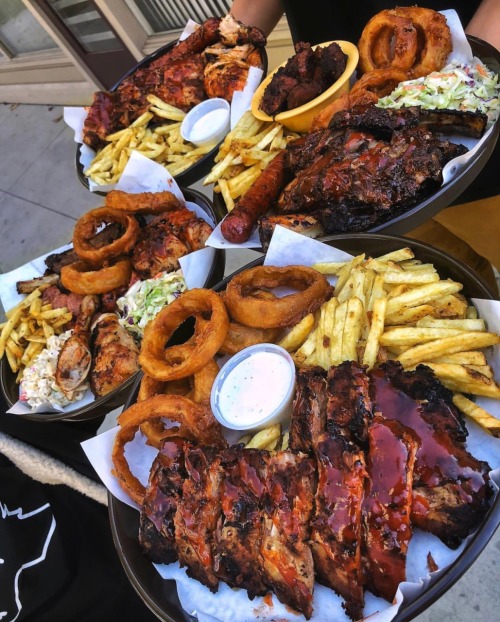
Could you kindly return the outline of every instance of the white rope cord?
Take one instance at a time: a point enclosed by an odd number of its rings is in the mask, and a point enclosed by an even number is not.
[[[56,459],[23,442],[0,432],[0,452],[3,454],[23,472],[33,479],[42,483],[54,485],[64,484],[103,505],[107,505],[107,492],[104,486],[95,482]]]

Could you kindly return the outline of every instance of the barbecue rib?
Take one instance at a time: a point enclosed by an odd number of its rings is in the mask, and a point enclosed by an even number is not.
[[[257,595],[264,595],[268,590],[263,578],[260,550],[263,532],[263,515],[262,510],[266,489],[265,485],[266,469],[266,453],[252,449],[244,450],[232,448],[224,451],[221,464],[225,475],[221,488],[222,519],[216,529],[214,541],[214,569],[218,577],[232,587],[243,588],[247,590],[249,598],[253,599]]]
[[[315,501],[315,513],[311,526],[311,544],[316,575],[319,582],[331,588],[344,598],[346,614],[353,620],[361,620],[364,600],[363,588],[364,580],[362,568],[361,548],[362,536],[361,509],[366,474],[364,453],[344,436],[325,433],[316,438],[316,455],[318,470],[318,483]]]
[[[187,475],[184,463],[184,455],[185,449],[191,446],[189,442],[180,438],[171,438],[164,442],[152,466],[143,505],[140,512],[139,533],[139,543],[144,554],[155,563],[170,563],[178,559],[175,540],[174,517],[182,490],[183,483]]]
[[[419,443],[415,462],[414,491],[411,518],[414,525],[437,536],[449,547],[456,548],[460,543],[478,524],[488,507],[492,492],[489,484],[488,465],[470,455],[464,447],[466,432],[462,420],[451,399],[453,394],[439,383],[429,368],[419,364],[415,372],[404,372],[399,363],[389,362],[371,372],[374,407],[385,419],[399,421],[416,435]]]
[[[299,371],[296,375],[296,390],[293,408],[293,414],[290,425],[289,444],[291,449],[309,454],[313,453],[316,440],[326,428],[326,406],[327,402],[326,387],[326,371],[320,367],[310,367]]]
[[[310,529],[309,524],[312,513],[316,474],[313,461],[304,455],[287,451],[280,451],[271,455],[267,462],[267,486],[269,498],[269,506],[265,511],[261,553],[263,561],[263,572],[266,583],[270,586],[281,602],[304,614],[308,620],[312,614],[312,606],[314,579],[314,570],[311,550],[308,542]]]
[[[366,489],[362,509],[364,527],[363,556],[367,585],[372,592],[383,597],[390,602],[394,599],[398,585],[406,579],[406,556],[412,533],[410,514],[412,499],[413,470],[417,448],[417,440],[396,421],[387,421],[376,416],[369,428],[369,449],[367,461],[367,470]]]
[[[174,517],[175,538],[179,561],[181,567],[187,567],[187,574],[205,585],[213,592],[217,591],[218,583],[218,578],[214,570],[213,539],[216,526],[221,514],[221,501],[220,490],[223,474],[221,466],[221,457],[217,448],[211,447],[196,447],[188,449],[185,453],[185,466],[188,477],[184,480],[181,497],[178,501],[177,510]]]

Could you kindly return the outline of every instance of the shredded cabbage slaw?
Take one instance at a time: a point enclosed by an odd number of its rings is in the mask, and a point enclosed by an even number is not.
[[[121,310],[120,324],[137,337],[142,338],[144,329],[147,323],[156,316],[160,310],[175,300],[187,287],[186,283],[181,270],[169,273],[161,273],[154,278],[136,282],[124,295],[117,300],[117,307]]]
[[[441,70],[420,78],[400,83],[391,94],[380,99],[376,105],[383,108],[397,108],[413,106],[420,106],[425,109],[451,109],[465,111],[479,111],[488,115],[488,127],[494,123],[500,112],[500,89],[498,81],[498,75],[489,70],[479,59],[475,58],[469,63],[453,61]]]

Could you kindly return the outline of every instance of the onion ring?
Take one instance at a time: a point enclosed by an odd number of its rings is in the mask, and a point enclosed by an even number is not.
[[[229,329],[226,338],[224,342],[219,350],[219,354],[224,355],[233,355],[245,348],[260,343],[276,343],[281,333],[281,328],[258,328],[246,326],[237,322],[230,322]]]
[[[423,48],[420,52],[418,60],[410,69],[409,78],[417,78],[441,69],[444,66],[449,55],[452,50],[452,41],[451,32],[444,15],[434,10],[415,6],[408,7],[397,7],[393,11],[396,15],[410,18],[417,31],[418,36],[424,40]]]
[[[197,403],[209,405],[212,386],[220,369],[214,358],[198,372],[191,377],[169,382],[163,382],[146,375],[142,378],[137,399],[138,403],[159,394],[168,395],[179,395],[187,397]],[[179,434],[177,428],[167,428],[162,419],[151,420],[140,425],[140,430],[147,438],[149,444],[159,449],[163,440],[170,436]]]
[[[62,285],[71,292],[84,295],[89,294],[102,294],[110,292],[129,283],[132,272],[132,265],[130,259],[122,259],[113,264],[97,269],[93,269],[93,267],[82,261],[75,262],[66,266],[62,267],[60,276]]]
[[[359,105],[377,102],[379,98],[389,95],[399,83],[407,80],[407,74],[404,70],[390,67],[385,69],[376,69],[364,74],[353,86],[349,94],[351,105]]]
[[[112,459],[114,466],[113,474],[117,477],[120,486],[129,495],[132,500],[141,505],[145,494],[145,487],[131,471],[124,454],[124,446],[133,439],[139,427],[147,421],[165,418],[179,424],[179,430],[176,435],[185,437],[202,444],[215,445],[222,448],[227,446],[219,424],[208,407],[194,402],[186,397],[174,395],[156,395],[142,402],[138,402],[122,412],[118,418],[119,429],[115,438],[112,453]]]
[[[168,306],[161,310],[145,328],[139,361],[145,373],[158,380],[169,381],[193,375],[204,367],[215,355],[225,339],[229,326],[229,317],[224,303],[214,291],[205,289],[192,289],[184,292]],[[189,343],[178,346],[166,347],[175,330],[189,317],[196,317],[194,334]]]
[[[257,266],[238,273],[227,285],[225,298],[227,307],[232,318],[236,321],[251,327],[266,328],[287,327],[296,324],[307,314],[314,311],[328,298],[332,289],[324,275],[309,267],[299,266],[276,267],[272,266]],[[261,289],[272,289],[279,286],[285,286],[299,290],[297,293],[286,295],[280,298],[264,299],[255,296],[252,290]]]
[[[153,215],[160,214],[166,211],[173,211],[183,209],[184,206],[178,198],[170,191],[129,193],[118,190],[111,190],[106,196],[105,205],[110,208],[137,214]]]
[[[365,73],[379,68],[392,66],[401,69],[410,69],[416,61],[418,50],[418,40],[417,31],[410,18],[396,13],[391,10],[383,10],[369,20],[362,32],[358,45],[360,57],[359,62],[360,73]]]
[[[80,258],[94,265],[102,265],[103,262],[119,256],[128,254],[135,247],[140,231],[140,227],[135,217],[129,213],[104,206],[89,211],[78,220],[75,226],[73,236],[73,246],[76,253]],[[124,233],[118,238],[105,245],[96,248],[92,242],[101,225],[110,223],[117,222],[124,228]]]

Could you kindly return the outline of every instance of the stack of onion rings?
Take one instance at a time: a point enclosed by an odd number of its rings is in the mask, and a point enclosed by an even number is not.
[[[399,7],[382,11],[370,19],[363,30],[358,46],[360,57],[358,70],[361,75],[377,69],[400,69],[407,72],[407,79],[413,79],[426,75],[443,67],[452,48],[451,32],[443,15],[435,10],[414,6],[416,7]]]

